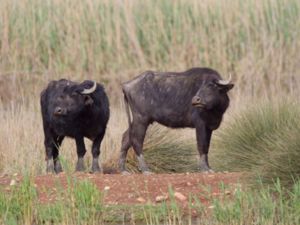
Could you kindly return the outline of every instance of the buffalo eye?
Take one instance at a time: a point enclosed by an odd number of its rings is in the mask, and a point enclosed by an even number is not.
[[[64,100],[64,96],[63,95],[59,95],[61,96],[58,96],[57,100],[61,101]]]
[[[208,87],[212,88],[216,88],[217,86],[217,84],[213,82],[212,82],[208,84]]]
[[[70,95],[73,97],[75,97],[79,95],[79,93],[78,92],[74,92]]]

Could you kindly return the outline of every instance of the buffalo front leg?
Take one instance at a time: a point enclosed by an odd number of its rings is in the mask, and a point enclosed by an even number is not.
[[[210,143],[212,132],[213,131],[209,129],[203,124],[202,126],[202,124],[198,126],[197,125],[196,130],[197,146],[200,157],[200,170],[204,172],[212,172],[214,171],[210,168],[208,160],[208,155]]]
[[[49,173],[55,173],[54,167],[53,152],[53,147],[49,146],[47,146],[45,147],[46,151],[46,172]]]
[[[59,149],[64,138],[64,136],[60,136],[56,138],[54,151],[53,154],[54,165],[54,169],[56,173],[59,173],[63,171],[62,168],[59,158]]]
[[[46,157],[47,165],[46,172],[49,173],[58,173],[62,172],[62,167],[59,160],[59,148],[64,138],[65,137],[46,137],[44,142],[46,151]]]
[[[75,138],[76,143],[77,151],[78,160],[76,166],[76,171],[83,171],[85,170],[84,161],[83,159],[86,152],[84,141],[83,137],[79,137]]]
[[[128,151],[131,146],[129,135],[129,127],[124,133],[122,138],[120,159],[119,160],[119,169],[122,174],[129,174],[129,173],[126,169],[126,159]]]
[[[150,174],[151,173],[145,161],[143,154],[143,144],[146,132],[148,125],[141,122],[135,121],[134,120],[130,129],[130,138],[132,146],[137,156],[139,167],[142,173],[146,174]]]
[[[99,164],[99,160],[100,150],[101,143],[103,139],[104,135],[105,132],[103,131],[97,136],[93,142],[92,149],[92,154],[93,158],[91,171],[92,173],[101,172],[101,168]]]

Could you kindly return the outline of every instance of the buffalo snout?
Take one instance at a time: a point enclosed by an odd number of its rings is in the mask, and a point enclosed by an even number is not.
[[[200,99],[202,98],[198,96],[194,96],[192,99],[192,105],[196,107],[204,107],[205,104],[204,103],[202,99]]]

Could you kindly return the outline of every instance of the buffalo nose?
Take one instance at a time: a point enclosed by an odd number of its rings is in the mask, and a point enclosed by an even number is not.
[[[54,111],[54,114],[57,115],[63,115],[64,114],[64,110],[60,107],[56,107]]]
[[[192,99],[192,105],[196,105],[201,104],[201,98],[198,96],[194,96]]]

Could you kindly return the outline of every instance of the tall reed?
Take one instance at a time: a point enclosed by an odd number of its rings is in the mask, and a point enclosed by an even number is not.
[[[72,77],[79,78],[89,76],[107,82],[117,80],[125,80],[146,69],[163,70],[183,70],[189,67],[198,66],[209,66],[218,70],[225,76],[231,72],[237,84],[236,91],[239,95],[246,94],[253,97],[277,94],[279,89],[289,93],[295,92],[300,79],[297,75],[299,72],[300,22],[299,18],[300,4],[298,0],[263,0],[245,1],[233,0],[229,2],[225,0],[201,1],[194,0],[184,1],[180,0],[172,1],[148,0],[144,1],[72,0],[26,0],[22,1],[12,0],[2,0],[0,10],[0,72],[36,72],[42,74],[59,74],[72,73]]]

